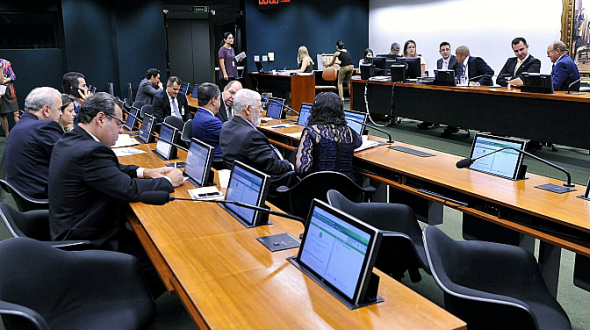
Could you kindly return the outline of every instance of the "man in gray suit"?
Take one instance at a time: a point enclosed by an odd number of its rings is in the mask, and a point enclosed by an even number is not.
[[[145,104],[153,104],[153,100],[154,96],[160,92],[163,88],[160,79],[160,71],[155,68],[149,68],[146,73],[146,77],[141,81],[139,85],[138,90],[135,101],[143,102]]]

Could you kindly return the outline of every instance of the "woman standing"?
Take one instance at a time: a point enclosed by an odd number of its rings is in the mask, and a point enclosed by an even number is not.
[[[340,69],[338,75],[338,87],[340,99],[344,102],[343,85],[345,81],[349,85],[350,81],[353,71],[354,67],[350,53],[345,49],[345,45],[343,41],[339,40],[336,44],[337,50],[334,54],[333,58],[331,62],[327,67],[333,66],[337,58],[340,60]]]
[[[218,51],[219,63],[219,77],[222,90],[225,87],[229,81],[237,79],[238,75],[237,62],[235,59],[235,52],[232,46],[234,43],[234,35],[230,32],[225,32],[222,44]]]
[[[10,60],[0,59],[0,85],[6,86],[6,90],[0,99],[0,118],[3,129],[7,138],[8,137],[9,131],[9,124],[7,115],[11,113],[13,114],[15,124],[19,119],[19,112],[14,84],[16,77],[12,69]]]
[[[411,40],[407,40],[404,45],[403,56],[406,57],[420,57],[421,69],[421,75],[424,76],[425,72],[426,65],[425,60],[422,56],[418,56],[416,48],[416,44],[415,41]]]
[[[354,180],[354,176],[352,168],[352,160],[355,149],[362,145],[362,138],[353,130],[347,126],[343,110],[343,104],[337,95],[331,92],[324,92],[317,95],[310,110],[310,115],[307,126],[303,130],[297,152],[295,170],[300,177],[319,171],[333,171],[342,173]]]

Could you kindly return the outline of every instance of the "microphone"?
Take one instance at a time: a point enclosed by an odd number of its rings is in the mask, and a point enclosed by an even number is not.
[[[163,205],[171,201],[177,200],[182,201],[188,201],[205,202],[223,204],[232,204],[246,208],[259,211],[265,213],[282,217],[301,222],[305,225],[305,220],[299,217],[289,214],[275,211],[265,208],[236,201],[220,200],[197,200],[189,198],[177,198],[171,195],[165,191],[147,191],[140,194],[139,199],[142,203],[153,205]]]
[[[121,108],[127,115],[131,116],[142,124],[143,120],[137,116],[132,114],[132,113],[128,111],[125,107],[121,107]],[[132,108],[137,109],[137,113],[140,113],[141,110],[132,106]]]
[[[149,132],[147,132],[149,135],[156,138],[160,141],[164,142],[184,151],[186,152],[190,151],[188,149],[184,147],[167,140],[160,138],[161,137],[157,135]]]
[[[566,94],[576,95],[580,95],[584,93],[570,93],[570,91],[571,87],[577,83],[579,83],[581,80],[581,78],[579,78],[573,82],[572,83],[568,85],[567,93]]]
[[[281,103],[274,99],[269,99],[268,102],[273,102],[281,105],[282,107],[287,109],[298,114],[299,116],[299,112],[288,106]]]
[[[507,149],[513,150],[523,154],[531,157],[549,166],[559,170],[563,172],[567,175],[567,181],[563,185],[566,187],[574,187],[575,185],[571,183],[571,176],[569,172],[565,169],[552,163],[526,151],[510,147],[504,147],[489,153],[480,156],[475,158],[466,158],[461,160],[456,163],[456,168],[464,168],[469,166],[477,160],[479,159]]]
[[[468,82],[466,87],[471,87],[470,82],[471,82],[478,79],[489,75],[485,74],[481,74],[483,75],[479,75],[468,79]]]
[[[395,141],[392,139],[392,135],[390,133],[375,126],[370,125],[353,119],[347,119],[347,120],[363,125],[380,132],[386,134],[389,138],[387,142],[388,143],[392,143]]]

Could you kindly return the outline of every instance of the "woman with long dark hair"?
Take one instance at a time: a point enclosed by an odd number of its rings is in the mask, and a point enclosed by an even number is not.
[[[219,63],[219,76],[221,88],[225,87],[230,80],[234,80],[238,78],[237,62],[235,59],[236,54],[232,46],[234,43],[234,35],[230,32],[225,32],[221,46],[218,51]]]
[[[313,103],[307,125],[303,131],[297,152],[295,169],[298,175],[302,177],[314,172],[330,170],[342,173],[354,180],[354,176],[352,168],[352,161],[354,150],[362,145],[362,138],[353,130],[347,126],[343,110],[343,103],[335,93],[329,92],[324,92],[317,95]]]

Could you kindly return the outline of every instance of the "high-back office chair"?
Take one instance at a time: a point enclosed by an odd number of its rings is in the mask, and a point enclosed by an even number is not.
[[[185,142],[188,146],[189,145],[193,136],[192,135],[192,123],[193,119],[188,119],[184,124],[182,130],[181,140]]]
[[[181,119],[177,117],[171,116],[167,116],[166,118],[165,116],[164,122],[170,125],[171,125],[179,130],[179,132],[182,132],[185,124],[185,122]]]
[[[480,241],[455,241],[442,232],[438,227],[428,226],[423,231],[425,249],[430,269],[435,280],[444,292],[445,309],[466,322],[468,329],[512,329],[567,330],[571,329],[570,321],[564,310],[549,292],[542,278],[537,262],[531,253],[519,247],[496,243]]]
[[[573,281],[574,285],[587,291],[590,291],[590,258],[584,256],[580,254],[576,254],[575,259],[574,271],[573,276]]]
[[[0,179],[0,185],[4,191],[11,194],[20,211],[24,211],[44,209],[48,209],[48,199],[39,199],[28,196],[6,181],[7,180]]]
[[[139,261],[131,255],[109,251],[93,250],[72,252],[56,249],[34,240],[26,238],[11,238],[0,243],[0,309],[6,329],[36,329],[41,330],[82,329],[148,329],[155,316],[156,308],[140,268]]]
[[[141,112],[140,117],[143,119],[146,113],[151,115],[155,115],[155,112],[152,105],[148,104],[143,104],[145,105],[141,106]]]
[[[322,71],[321,78],[318,83],[318,78],[316,75],[316,79],[315,92],[316,94],[327,91],[337,92],[338,90],[336,82],[337,78],[337,71],[333,68],[327,68]]]
[[[41,241],[48,245],[67,250],[81,250],[93,248],[91,242],[86,240],[52,241],[50,237],[49,214],[49,210],[34,210],[23,212],[17,211],[5,203],[0,202],[0,217],[13,237],[26,237]]]
[[[145,103],[140,101],[136,101],[132,103],[132,106],[136,108],[141,110],[141,109]],[[138,115],[141,116],[141,114]]]
[[[357,202],[369,200],[375,188],[371,186],[362,187],[358,185],[347,176],[339,172],[327,171],[321,171],[310,174],[290,188],[281,185],[277,190],[278,195],[282,197],[283,205],[288,213],[298,216],[305,219],[308,214],[312,200],[316,198],[323,201],[327,201],[327,194],[328,190],[333,189],[339,191],[350,200]]]
[[[399,281],[407,270],[413,282],[418,282],[421,278],[418,268],[422,268],[430,274],[422,239],[422,232],[413,210],[408,205],[392,203],[355,203],[346,198],[343,194],[335,190],[329,190],[327,195],[328,203],[332,206],[365,222],[379,229],[387,231],[387,235],[383,238],[375,266],[392,277]]]

